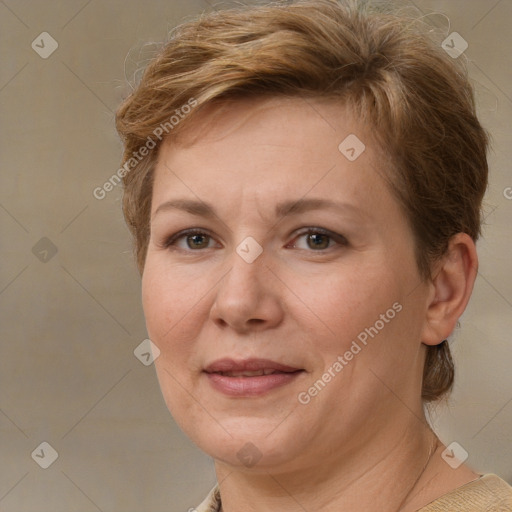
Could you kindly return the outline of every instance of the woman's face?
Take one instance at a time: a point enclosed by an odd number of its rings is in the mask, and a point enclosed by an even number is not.
[[[151,234],[143,276],[143,303],[149,336],[162,352],[155,362],[162,393],[175,420],[192,440],[218,461],[257,470],[302,468],[355,453],[371,438],[409,422],[411,411],[421,414],[420,396],[424,351],[421,341],[430,287],[419,276],[414,255],[413,236],[401,208],[385,184],[386,165],[371,136],[371,130],[354,120],[343,107],[324,101],[277,99],[237,101],[217,112],[215,123],[207,124],[211,111],[195,123],[199,136],[189,146],[167,143],[160,148],[152,200]]]

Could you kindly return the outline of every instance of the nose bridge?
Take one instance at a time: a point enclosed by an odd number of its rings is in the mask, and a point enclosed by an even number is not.
[[[219,283],[211,313],[214,320],[223,324],[227,324],[237,330],[248,330],[249,326],[258,325],[262,327],[276,324],[280,319],[282,315],[280,303],[271,282],[268,277],[268,256],[260,245],[259,255],[254,252],[257,248],[251,240],[245,240],[234,249],[229,259],[230,270]]]
[[[266,273],[266,264],[268,256],[258,242],[250,237],[246,237],[239,245],[235,247],[229,259],[230,271],[226,277],[226,285],[230,288],[238,289],[238,294],[245,289],[244,295],[253,294],[261,294],[263,284],[262,275]]]

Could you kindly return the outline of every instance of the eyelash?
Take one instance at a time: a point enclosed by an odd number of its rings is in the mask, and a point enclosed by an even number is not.
[[[205,235],[213,239],[214,237],[206,229],[192,228],[174,234],[164,240],[162,247],[167,249],[176,250],[182,250],[186,252],[201,252],[205,249],[176,249],[176,242],[185,237],[196,235]],[[328,237],[340,246],[347,246],[348,242],[344,236],[335,233],[322,228],[308,227],[297,233],[293,240],[295,240],[302,236],[314,234],[315,235],[323,235]],[[316,250],[310,248],[309,252],[315,252],[322,253],[334,248],[335,247],[330,246],[326,248]]]

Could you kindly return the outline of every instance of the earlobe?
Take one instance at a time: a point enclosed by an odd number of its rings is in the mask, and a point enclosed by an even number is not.
[[[425,323],[422,335],[422,342],[427,345],[436,345],[448,338],[455,328],[458,320],[464,311],[470,298],[477,273],[478,261],[475,244],[471,237],[464,233],[459,233],[451,239],[446,253],[436,266],[434,276],[431,283],[431,292],[427,305]]]

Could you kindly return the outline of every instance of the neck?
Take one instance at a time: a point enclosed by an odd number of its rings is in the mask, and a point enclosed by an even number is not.
[[[285,512],[309,510],[356,512],[375,510],[376,506],[381,512],[410,512],[424,505],[416,499],[425,483],[424,478],[438,443],[437,437],[427,425],[413,416],[406,429],[392,429],[365,440],[364,449],[348,451],[341,449],[333,450],[331,455],[314,464],[288,471],[281,471],[274,468],[266,468],[257,473],[235,469],[222,463],[216,462],[217,476],[221,490],[222,512],[234,512],[240,510],[251,512],[278,510]]]

